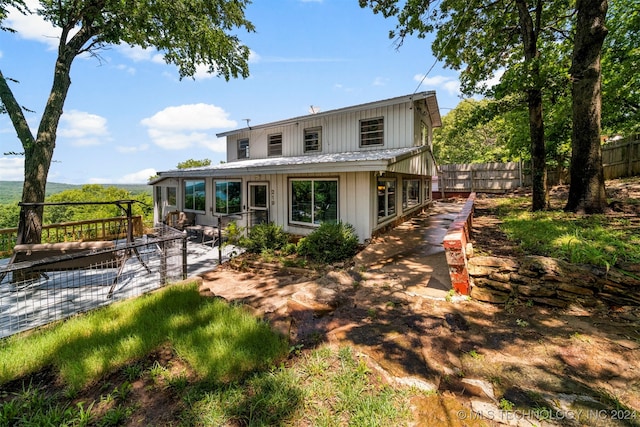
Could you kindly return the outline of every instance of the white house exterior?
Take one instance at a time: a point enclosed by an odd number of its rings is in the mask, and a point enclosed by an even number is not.
[[[225,132],[217,135],[227,139],[227,162],[219,165],[161,172],[150,184],[154,186],[155,220],[160,223],[169,211],[195,212],[197,225],[216,225],[218,217],[233,214],[241,226],[250,226],[254,223],[267,220],[282,226],[289,233],[307,235],[325,221],[341,221],[354,226],[361,241],[371,238],[376,232],[424,209],[431,203],[431,177],[436,170],[432,152],[432,129],[442,125],[435,92],[429,91],[309,115]]]

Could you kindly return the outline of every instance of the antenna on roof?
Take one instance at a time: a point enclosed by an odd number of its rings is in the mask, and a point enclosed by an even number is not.
[[[242,120],[246,121],[247,125],[247,126],[249,129],[250,131],[251,129],[251,128],[249,124],[251,120],[250,118],[246,118]]]
[[[309,112],[311,114],[315,114],[319,112],[320,112],[320,107],[312,105],[310,105]]]

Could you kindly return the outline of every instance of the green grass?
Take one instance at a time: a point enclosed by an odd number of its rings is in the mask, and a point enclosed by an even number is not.
[[[133,399],[133,382],[142,382],[151,396],[170,394],[173,401],[178,402],[178,412],[172,414],[171,426],[207,426],[230,425],[260,426],[299,425],[330,426],[339,425],[362,426],[406,425],[411,420],[410,398],[421,392],[411,389],[396,389],[387,385],[348,347],[333,349],[326,347],[304,351],[288,342],[242,308],[199,295],[196,284],[172,286],[153,294],[126,301],[43,328],[0,341],[0,425],[24,425],[111,426],[129,424],[144,410],[141,401]],[[149,357],[155,351],[169,346],[189,368],[176,370]],[[49,371],[56,379],[41,386],[23,380],[30,375]],[[22,379],[22,390],[7,392],[1,384]],[[100,397],[88,398],[91,388],[100,388]]]
[[[249,426],[294,425],[332,426],[340,425],[369,426],[405,425],[410,421],[409,399],[416,390],[397,390],[379,383],[363,361],[358,358],[348,346],[335,350],[326,347],[322,347],[305,353],[290,367],[280,366],[267,373],[259,373],[253,376],[241,387],[232,385],[205,392],[192,406],[187,419],[205,426],[230,425],[240,424]]]
[[[501,199],[497,211],[503,222],[502,229],[512,240],[520,243],[522,249],[528,254],[549,256],[580,264],[588,264],[608,268],[619,263],[640,263],[640,235],[637,226],[633,226],[628,218],[602,215],[578,215],[557,210],[534,212],[528,210],[528,199],[524,198]]]
[[[191,365],[200,377],[220,381],[231,381],[250,371],[267,366],[285,353],[288,348],[286,341],[272,332],[266,323],[257,321],[246,311],[217,300],[202,298],[194,284],[187,286],[172,286],[162,291],[110,306],[34,332],[14,336],[0,342],[0,384],[51,366],[60,378],[69,388],[77,390],[98,379],[107,373],[145,356],[164,343],[170,343],[181,358]]]

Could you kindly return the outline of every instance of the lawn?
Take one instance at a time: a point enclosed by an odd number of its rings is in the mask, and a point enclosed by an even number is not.
[[[240,305],[230,305],[220,299],[200,296],[196,284],[171,286],[155,293],[120,303],[30,332],[13,336],[0,342],[0,426],[42,425],[93,426],[128,425],[189,425],[208,426],[231,425],[334,425],[345,423],[364,426],[401,424],[409,418],[408,402],[411,393],[393,389],[379,381],[349,347],[334,349],[324,347],[303,353]]]
[[[501,227],[510,239],[518,244],[524,253],[554,257],[576,264],[587,264],[607,268],[629,264],[640,264],[640,237],[638,217],[613,213],[598,215],[579,215],[565,212],[559,209],[535,212],[529,211],[530,200],[523,197],[514,198],[501,198],[498,203],[497,212],[503,223]]]

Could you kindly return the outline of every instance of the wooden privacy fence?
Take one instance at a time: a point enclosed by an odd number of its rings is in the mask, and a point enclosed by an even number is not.
[[[514,162],[497,163],[459,164],[439,165],[438,188],[433,191],[454,192],[503,192],[515,189],[519,187],[531,185],[531,179],[530,166],[528,162]],[[640,175],[640,133],[602,146],[603,169],[606,180]],[[560,183],[568,183],[568,172],[547,168],[548,185],[556,185]]]
[[[524,185],[523,166],[521,162],[496,163],[470,164],[460,164],[440,165],[438,177],[438,190],[448,192],[502,192],[515,189]]]
[[[634,176],[640,175],[640,134],[636,134],[623,139],[608,143],[602,146],[603,164],[605,179],[611,179]]]

